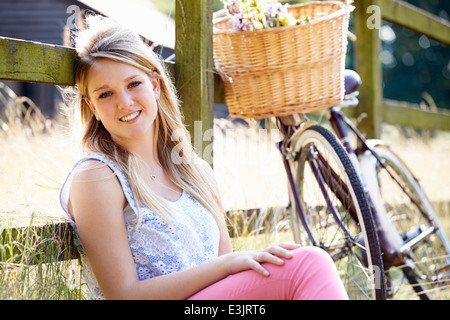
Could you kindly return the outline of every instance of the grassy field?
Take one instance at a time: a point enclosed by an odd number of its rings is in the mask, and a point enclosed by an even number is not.
[[[215,120],[214,168],[226,210],[230,211],[230,221],[240,228],[231,228],[233,235],[233,245],[236,250],[258,249],[280,242],[293,240],[285,210],[281,209],[288,203],[287,185],[281,160],[274,143],[279,137],[276,131],[262,130],[255,122],[243,127],[226,120]],[[66,119],[51,120],[45,119],[37,113],[28,115],[20,113],[12,115],[11,110],[5,115],[0,115],[0,148],[2,155],[0,166],[0,232],[12,226],[29,224],[32,216],[34,223],[65,220],[59,204],[59,190],[67,174],[79,156],[76,147],[77,143],[68,132]],[[450,228],[450,214],[449,210],[450,192],[449,178],[450,172],[450,132],[433,133],[426,139],[416,133],[385,125],[383,129],[383,138],[391,142],[393,147],[406,161],[422,180],[432,201],[440,206],[440,218],[448,234]],[[81,289],[83,284],[79,276],[80,270],[76,261],[61,263],[38,262],[35,267],[24,267],[21,263],[23,256],[35,254],[36,243],[28,243],[18,249],[19,254],[14,263],[0,263],[0,299],[75,299],[84,298]],[[406,287],[400,298],[413,300],[414,296]],[[11,245],[0,248],[0,255],[11,249]],[[244,212],[238,209],[249,209],[260,208]]]

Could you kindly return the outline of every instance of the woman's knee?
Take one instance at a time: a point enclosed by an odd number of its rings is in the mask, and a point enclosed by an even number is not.
[[[294,257],[298,256],[301,259],[307,258],[309,260],[319,260],[333,263],[333,262],[329,254],[324,250],[318,247],[314,246],[306,246],[298,248],[292,251]]]
[[[325,299],[346,298],[345,290],[338,275],[336,267],[330,255],[324,250],[318,247],[310,246],[305,246],[292,251],[293,256],[290,262],[286,263],[291,273],[292,285],[290,295],[295,299]]]
[[[293,255],[293,259],[296,264],[305,266],[306,267],[308,266],[316,270],[325,269],[329,268],[334,269],[335,267],[334,263],[332,259],[328,253],[324,250],[318,247],[312,246],[305,246],[292,251]]]

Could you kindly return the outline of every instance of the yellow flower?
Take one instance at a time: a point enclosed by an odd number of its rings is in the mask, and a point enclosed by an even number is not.
[[[278,20],[281,26],[297,25],[297,21],[292,15],[288,14],[280,13],[278,16]]]

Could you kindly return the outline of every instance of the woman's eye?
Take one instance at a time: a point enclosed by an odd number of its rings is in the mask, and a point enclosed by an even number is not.
[[[135,81],[131,83],[130,82],[129,87],[136,87],[140,85],[142,83],[139,81]]]
[[[111,92],[106,92],[102,93],[99,97],[99,99],[101,99],[109,97],[111,94]]]

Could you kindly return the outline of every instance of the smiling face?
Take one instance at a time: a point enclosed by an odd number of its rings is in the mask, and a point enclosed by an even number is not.
[[[156,77],[150,77],[143,71],[129,64],[108,59],[98,59],[91,67],[87,74],[88,105],[97,118],[111,135],[112,139],[126,149],[133,144],[150,139],[149,141],[153,141],[154,128],[154,122],[157,115],[157,105],[156,100],[159,99],[160,92],[159,87],[159,79]]]

